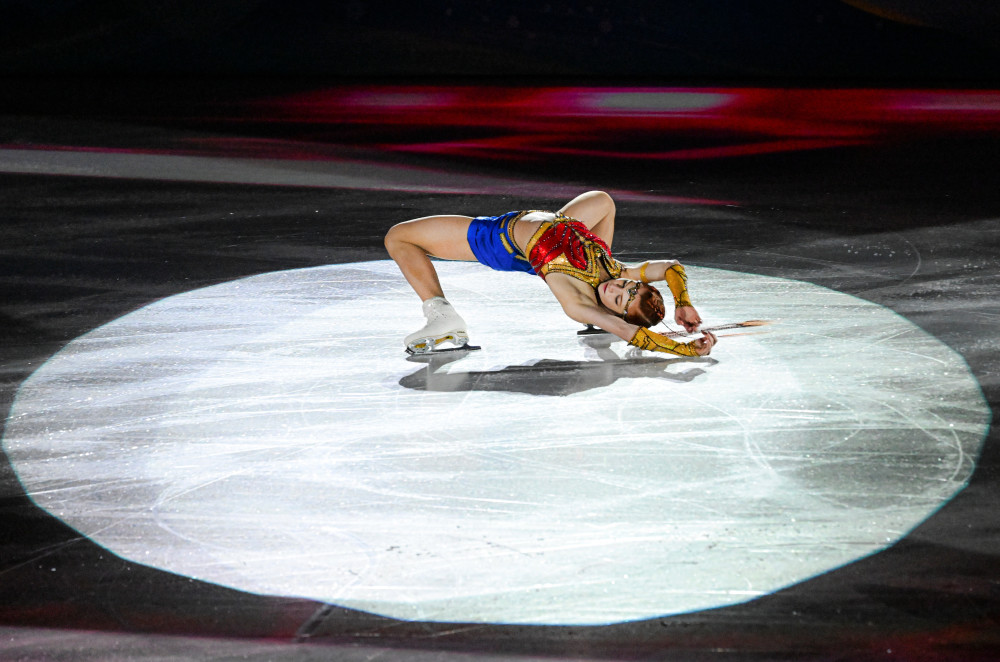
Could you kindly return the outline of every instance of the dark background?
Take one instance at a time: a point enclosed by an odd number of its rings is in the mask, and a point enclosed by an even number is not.
[[[890,0],[632,0],[626,3],[609,0],[424,1],[163,0],[159,2],[123,2],[119,0],[1,0],[0,9],[0,74],[17,75],[287,75],[335,77],[511,77],[631,79],[776,82],[795,79],[832,84],[870,84],[993,85],[1000,76],[997,27],[1000,22],[1000,6],[992,1]]]

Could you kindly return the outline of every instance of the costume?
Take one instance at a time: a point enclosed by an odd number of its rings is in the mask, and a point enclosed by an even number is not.
[[[512,237],[513,225],[529,211],[513,211],[495,217],[483,216],[474,218],[468,227],[467,238],[472,252],[480,263],[499,271],[521,271],[532,274],[536,273],[527,258],[517,247]]]
[[[605,241],[590,231],[584,223],[557,212],[553,221],[543,221],[529,240],[526,249],[527,256],[519,250],[512,238],[514,224],[531,211],[512,211],[496,217],[483,216],[472,219],[467,234],[470,247],[478,262],[494,269],[504,271],[520,271],[540,275],[543,279],[550,273],[565,273],[596,288],[601,282],[601,267],[612,278],[618,278],[625,266],[613,258]]]
[[[526,249],[530,263],[535,272],[544,279],[549,273],[565,273],[596,288],[601,282],[601,267],[613,279],[618,278],[624,268],[623,264],[612,258],[608,245],[600,237],[590,231],[584,223],[557,213],[554,221],[543,221],[528,242]]]
[[[676,307],[692,306],[687,289],[687,278],[685,270],[683,266],[678,263],[668,268],[665,273],[664,278],[673,296]]]
[[[640,349],[665,353],[671,353],[686,356],[694,357],[698,356],[695,346],[694,341],[686,343],[680,343],[670,338],[652,331],[646,328],[640,327],[628,343]]]

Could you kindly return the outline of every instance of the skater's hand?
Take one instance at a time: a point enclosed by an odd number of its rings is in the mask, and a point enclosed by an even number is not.
[[[702,323],[700,316],[693,306],[680,306],[675,309],[675,316],[674,318],[676,323],[683,326],[688,333],[696,332]]]
[[[693,347],[699,356],[705,356],[709,355],[713,347],[716,343],[717,339],[715,335],[708,331],[704,331],[703,337],[689,343]]]

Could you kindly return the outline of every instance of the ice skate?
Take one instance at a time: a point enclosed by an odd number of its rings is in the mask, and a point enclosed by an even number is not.
[[[448,351],[460,349],[480,349],[468,344],[468,337],[466,323],[457,313],[448,301],[442,297],[435,297],[423,302],[423,312],[428,321],[422,329],[405,337],[406,351],[412,354],[420,354],[438,351]],[[441,349],[441,344],[450,343],[453,347]]]
[[[586,324],[585,328],[577,331],[577,335],[583,336],[588,335],[593,335],[604,334],[608,333],[608,332],[591,324]]]

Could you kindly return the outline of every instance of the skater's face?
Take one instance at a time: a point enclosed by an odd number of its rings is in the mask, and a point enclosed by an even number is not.
[[[636,296],[639,290],[640,282],[626,279],[616,279],[603,282],[597,289],[600,301],[603,305],[618,315],[624,317],[627,312],[637,305]]]

